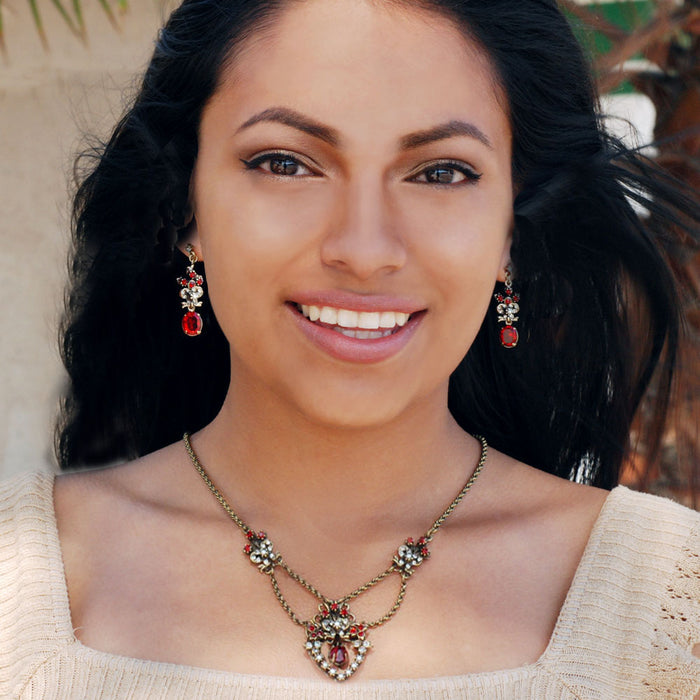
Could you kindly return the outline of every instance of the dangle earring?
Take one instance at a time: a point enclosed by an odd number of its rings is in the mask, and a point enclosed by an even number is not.
[[[519,304],[520,297],[518,293],[513,293],[512,282],[512,268],[509,262],[505,269],[505,294],[498,293],[494,295],[497,302],[497,306],[498,322],[505,323],[504,327],[500,331],[500,340],[503,347],[512,348],[517,345],[519,338],[518,330],[512,324],[519,320],[518,314],[520,309]]]
[[[182,304],[182,308],[187,310],[182,320],[182,328],[185,334],[192,337],[197,336],[201,333],[203,324],[200,314],[195,311],[196,308],[202,306],[202,301],[200,300],[204,293],[202,286],[204,279],[202,275],[196,273],[194,266],[198,259],[194,249],[191,244],[187,244],[186,248],[188,255],[190,264],[187,268],[187,273],[185,277],[179,277],[177,281],[181,285],[180,296],[183,299]]]

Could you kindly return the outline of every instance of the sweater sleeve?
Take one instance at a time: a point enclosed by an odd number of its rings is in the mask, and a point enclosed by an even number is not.
[[[700,691],[700,659],[693,655],[693,647],[700,644],[700,525],[696,524],[691,531],[687,541],[681,550],[665,590],[649,665],[649,674],[644,683],[648,689],[648,697],[655,698],[660,696],[690,698]]]
[[[52,500],[53,494],[53,478],[46,474],[28,474],[0,483],[0,698],[17,698],[27,681],[38,667],[65,645],[56,617],[56,601],[60,599],[63,573],[56,540],[50,536],[55,529]]]

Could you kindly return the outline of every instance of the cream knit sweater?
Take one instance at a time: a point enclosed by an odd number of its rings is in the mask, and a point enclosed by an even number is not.
[[[690,651],[700,640],[700,515],[668,501],[617,487],[608,497],[592,533],[547,649],[536,663],[515,669],[455,677],[403,680],[336,683],[321,677],[318,681],[237,674],[122,657],[90,649],[79,642],[73,632],[53,505],[53,477],[37,474],[16,478],[0,486],[0,697],[25,700],[188,699],[293,700],[303,698],[358,700],[441,698],[555,700],[559,699],[640,700],[647,698],[692,698],[700,689],[700,662]]]

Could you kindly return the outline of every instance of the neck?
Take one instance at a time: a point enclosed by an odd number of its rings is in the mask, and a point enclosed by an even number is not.
[[[377,528],[406,532],[405,528],[419,522],[427,528],[459,490],[478,460],[479,446],[461,431],[448,413],[445,390],[379,427],[364,428],[341,428],[314,423],[270,397],[251,392],[236,393],[232,389],[217,419],[193,438],[193,445],[206,469],[240,515],[252,528],[287,529],[294,523],[301,535],[320,528],[354,539]]]

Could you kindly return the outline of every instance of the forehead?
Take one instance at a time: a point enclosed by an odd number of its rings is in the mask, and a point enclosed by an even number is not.
[[[419,9],[409,3],[404,5],[378,0],[304,0],[290,3],[273,22],[247,40],[224,70],[215,99],[231,97],[231,107],[245,115],[279,105],[302,111],[330,124],[349,135],[358,137],[424,128],[432,122],[445,122],[466,117],[497,140],[511,137],[505,99],[487,54],[449,19],[439,14]]]

